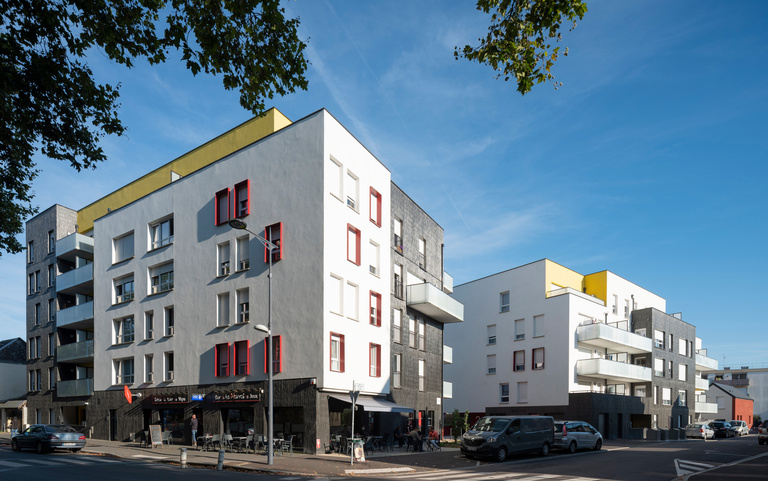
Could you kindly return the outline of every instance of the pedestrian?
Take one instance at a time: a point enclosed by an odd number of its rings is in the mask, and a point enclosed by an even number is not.
[[[195,414],[193,414],[191,419],[190,421],[190,425],[192,436],[192,441],[193,447],[197,447],[196,438],[197,433],[198,429],[198,419],[197,419]]]
[[[18,432],[19,427],[18,418],[14,416],[14,417],[11,423],[11,434],[12,436],[17,434]]]

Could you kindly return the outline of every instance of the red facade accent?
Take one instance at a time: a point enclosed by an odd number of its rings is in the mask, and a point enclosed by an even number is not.
[[[230,189],[227,188],[220,191],[215,194],[215,202],[214,206],[215,210],[215,225],[221,225],[228,222],[230,218]]]
[[[249,215],[250,211],[250,180],[244,180],[234,186],[234,217],[240,218]]]
[[[284,253],[284,240],[283,223],[279,221],[278,223],[265,227],[265,238],[276,245],[277,247],[272,253],[272,261],[273,263],[283,259]],[[269,250],[265,245],[264,252],[264,262],[269,263]]]
[[[348,225],[347,246],[348,260],[354,263],[359,266],[361,263],[361,231],[349,223]],[[355,247],[354,251],[355,255],[355,258],[350,258],[350,233],[354,234],[355,238]]]
[[[371,201],[369,207],[369,212],[370,220],[376,225],[380,227],[381,225],[382,203],[382,198],[381,194],[372,187],[370,187],[370,193]]]
[[[282,355],[283,351],[282,340],[282,336],[273,336],[273,363],[274,365],[273,374],[276,374],[282,372]],[[265,339],[264,344],[264,372],[267,373],[268,357],[268,353],[267,349],[268,343],[268,339]]]
[[[221,344],[215,344],[215,377],[220,377],[229,376],[229,370],[230,363],[229,352],[229,343],[223,343]],[[227,359],[225,364],[219,363],[222,358]]]
[[[377,293],[374,291],[370,291],[370,324],[379,327],[381,326],[381,294]]]

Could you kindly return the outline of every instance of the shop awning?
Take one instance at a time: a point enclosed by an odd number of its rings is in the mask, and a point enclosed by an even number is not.
[[[375,412],[386,412],[405,413],[414,412],[414,409],[400,405],[384,399],[360,396],[357,401],[356,405],[363,406],[364,411]],[[351,404],[351,399],[348,397],[331,395],[329,397],[346,403]]]
[[[0,409],[18,409],[22,407],[26,404],[26,400],[9,400],[11,401],[7,401],[4,403],[0,404]]]

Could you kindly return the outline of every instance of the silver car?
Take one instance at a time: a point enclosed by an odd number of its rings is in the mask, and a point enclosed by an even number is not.
[[[744,420],[732,420],[728,422],[733,426],[736,431],[736,436],[749,435],[749,428]]]
[[[565,449],[570,453],[574,453],[578,449],[587,449],[600,450],[603,443],[603,439],[601,433],[594,428],[591,424],[581,421],[555,421],[555,431],[554,446]]]
[[[686,437],[701,438],[705,440],[714,438],[714,432],[707,422],[698,422],[696,423],[692,423],[686,426]]]

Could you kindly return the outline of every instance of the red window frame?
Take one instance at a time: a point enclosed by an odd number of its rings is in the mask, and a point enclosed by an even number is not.
[[[231,214],[230,195],[230,188],[226,188],[222,190],[215,193],[215,201],[214,205],[215,211],[215,226],[221,225],[228,222],[230,218]],[[221,218],[219,209],[221,201],[224,197],[226,195],[227,209],[227,214],[226,218]]]
[[[513,356],[513,372],[518,372],[525,371],[525,352],[524,350],[520,350],[518,351],[514,351]],[[522,368],[520,369],[517,368],[517,357],[518,353],[521,353],[520,356],[522,360]]]
[[[370,196],[376,198],[375,207],[374,202],[370,202],[369,209],[369,214],[371,222],[380,227],[381,227],[382,201],[382,196],[377,190],[370,186]],[[374,207],[375,209],[375,218],[374,215]]]
[[[250,180],[248,179],[234,185],[234,218],[240,218],[249,215],[250,211]],[[241,213],[239,207],[241,200],[239,195],[240,191],[244,186],[245,190],[246,202],[245,212]]]
[[[359,266],[361,263],[361,231],[355,227],[351,224],[348,224],[347,243],[347,257],[349,261]],[[349,256],[350,252],[349,237],[350,232],[354,233],[356,239],[355,254],[356,258],[352,260]]]
[[[276,245],[277,249],[272,252],[272,261],[273,263],[283,259],[284,253],[284,238],[283,223],[279,222],[266,227],[264,228],[265,238]],[[264,251],[264,262],[269,263],[269,250],[265,244]]]
[[[230,348],[228,343],[215,344],[215,377],[224,377],[229,376],[230,370],[230,358],[229,354]],[[222,349],[226,349],[226,364],[223,368],[223,373],[219,363],[220,356]]]
[[[370,318],[370,324],[379,327],[381,326],[381,304],[382,298],[381,294],[371,290],[369,297],[370,308],[369,306]],[[373,311],[374,307],[376,309],[375,315]],[[374,301],[375,299],[376,305],[374,306]]]
[[[382,373],[381,372],[381,345],[373,343],[369,343],[369,377],[381,377]],[[376,375],[370,375],[370,366],[375,362]],[[376,346],[376,358],[375,360],[371,358],[371,350]]]
[[[331,371],[336,372],[345,372],[345,336],[342,334],[332,332],[330,333],[329,348],[329,367]],[[332,369],[332,345],[333,337],[338,337],[340,346],[339,347],[339,371]]]
[[[250,375],[250,356],[249,354],[250,348],[248,339],[234,342],[234,348],[233,361],[236,375]],[[245,372],[241,371],[238,357],[238,353],[244,353],[245,357]]]
[[[283,351],[282,346],[282,335],[273,336],[273,363],[276,367],[273,368],[273,374],[276,374],[282,372],[282,355]],[[267,373],[268,357],[267,347],[268,345],[268,339],[264,339],[264,373]]]

